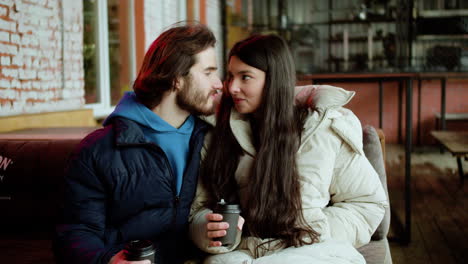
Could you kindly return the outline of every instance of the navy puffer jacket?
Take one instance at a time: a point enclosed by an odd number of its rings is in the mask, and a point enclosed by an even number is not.
[[[57,226],[54,248],[58,262],[71,263],[107,263],[114,254],[121,250],[127,241],[138,239],[150,239],[155,243],[165,263],[175,263],[186,242],[189,210],[196,190],[200,159],[200,152],[208,125],[197,118],[190,142],[190,152],[183,178],[180,194],[176,195],[176,179],[166,156],[160,147],[153,143],[148,143],[138,124],[128,119],[117,117],[111,120],[111,124],[88,135],[80,144],[70,161],[65,180],[65,203],[62,223]]]

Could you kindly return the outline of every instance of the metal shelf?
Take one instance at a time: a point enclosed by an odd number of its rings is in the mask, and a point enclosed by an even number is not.
[[[355,37],[349,37],[348,41],[351,42],[366,42],[368,41],[368,37],[366,36],[359,36]],[[339,37],[341,38],[330,38],[329,41],[333,43],[343,43],[343,38]],[[377,37],[377,36],[372,38],[374,42],[381,41],[385,40],[384,39],[384,37]]]
[[[372,19],[360,20],[356,19],[352,20],[332,20],[328,22],[331,24],[361,24],[380,23],[393,23],[397,22],[396,19],[390,18],[381,18],[377,19]]]
[[[417,41],[433,41],[437,40],[441,41],[446,40],[468,40],[468,34],[465,34],[461,35],[418,35],[416,38]]]
[[[455,9],[453,10],[423,10],[419,12],[418,17],[429,18],[437,17],[438,18],[445,17],[464,16],[468,16],[468,9]]]

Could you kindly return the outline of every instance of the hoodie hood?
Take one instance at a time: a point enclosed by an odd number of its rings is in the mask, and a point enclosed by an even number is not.
[[[115,109],[106,119],[103,124],[105,126],[111,123],[111,120],[115,117],[121,117],[129,119],[147,128],[149,128],[158,132],[172,132],[184,134],[191,134],[193,130],[194,122],[194,117],[191,115],[184,123],[180,128],[176,128],[171,125],[165,121],[155,113],[145,106],[138,101],[134,92],[126,92],[122,98],[117,105]]]

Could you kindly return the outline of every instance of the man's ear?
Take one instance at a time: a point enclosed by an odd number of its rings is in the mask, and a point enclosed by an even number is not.
[[[182,88],[184,84],[184,81],[182,77],[177,77],[177,78],[173,80],[172,89],[172,91],[177,92],[181,91]]]

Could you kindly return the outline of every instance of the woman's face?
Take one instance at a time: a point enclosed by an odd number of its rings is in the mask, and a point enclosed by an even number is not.
[[[228,67],[228,78],[229,82],[227,84],[228,91],[232,98],[236,109],[240,113],[245,114],[254,113],[259,107],[261,103],[262,95],[265,83],[265,72],[249,65],[243,62],[236,56],[231,56]]]

